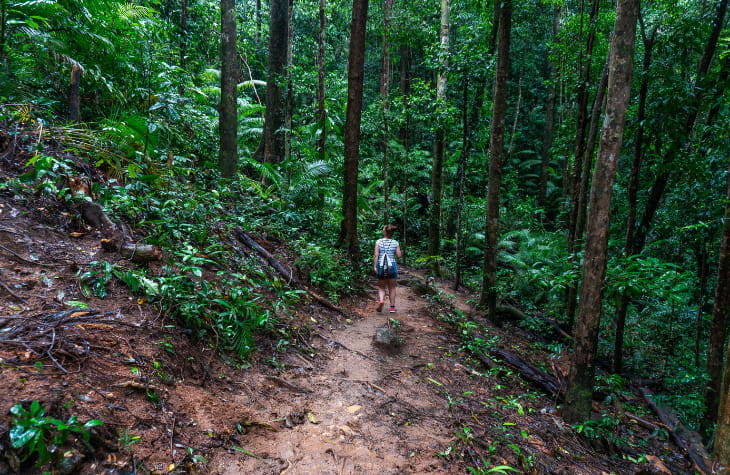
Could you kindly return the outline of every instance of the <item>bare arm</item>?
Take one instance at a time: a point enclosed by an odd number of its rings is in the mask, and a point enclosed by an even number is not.
[[[379,247],[376,241],[376,243],[374,247],[373,268],[374,272],[377,273],[377,265],[379,254]]]
[[[402,256],[402,252],[400,246],[398,245],[396,249],[396,256],[400,259]]]

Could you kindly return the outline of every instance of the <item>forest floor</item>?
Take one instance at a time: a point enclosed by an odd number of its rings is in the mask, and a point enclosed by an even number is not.
[[[63,445],[64,459],[55,466],[55,473],[367,474],[478,473],[628,474],[639,473],[693,473],[692,464],[663,431],[639,397],[623,393],[621,404],[642,416],[643,426],[626,414],[610,432],[616,437],[586,438],[560,419],[554,396],[545,395],[507,367],[488,369],[462,349],[458,326],[443,316],[456,306],[486,327],[498,345],[551,372],[565,373],[566,354],[520,326],[492,327],[470,307],[471,294],[451,291],[451,283],[428,278],[418,269],[402,267],[398,290],[398,310],[395,314],[375,311],[376,290],[342,299],[339,313],[308,300],[299,305],[288,323],[299,337],[284,349],[269,337],[247,364],[225,359],[207,345],[196,344],[152,306],[130,294],[120,281],[112,281],[107,299],[83,298],[77,274],[95,260],[117,262],[122,258],[101,249],[97,232],[70,233],[68,220],[41,197],[0,192],[0,443],[0,473],[41,473],[9,444],[13,405],[38,400],[56,419],[101,420],[104,424],[91,429],[90,447],[72,437]],[[378,329],[385,327],[397,320],[400,345],[381,346],[373,340]],[[89,309],[69,308],[68,301],[85,301]],[[596,401],[597,416],[609,408]],[[432,289],[431,298],[422,291],[425,285]]]

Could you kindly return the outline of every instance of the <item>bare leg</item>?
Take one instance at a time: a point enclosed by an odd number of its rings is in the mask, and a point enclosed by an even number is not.
[[[395,307],[396,297],[397,292],[396,283],[396,279],[388,279],[388,290],[390,305],[391,307]]]
[[[386,280],[380,279],[378,281],[378,305],[377,309],[379,312],[382,308],[383,303],[385,298],[386,288]]]

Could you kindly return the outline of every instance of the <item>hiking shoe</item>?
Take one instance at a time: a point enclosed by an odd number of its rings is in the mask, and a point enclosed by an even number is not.
[[[394,313],[396,312],[396,308],[395,306],[391,306],[389,311],[390,313]]]
[[[379,301],[377,305],[376,310],[377,312],[381,312],[383,307],[384,303],[383,301]]]

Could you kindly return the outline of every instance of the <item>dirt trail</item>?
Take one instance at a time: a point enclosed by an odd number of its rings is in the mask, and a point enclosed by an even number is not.
[[[352,309],[355,315],[345,327],[319,336],[322,366],[316,367],[292,360],[290,369],[281,374],[281,380],[269,380],[269,387],[244,393],[237,397],[240,403],[256,409],[259,415],[267,414],[270,421],[285,417],[288,430],[273,431],[259,425],[241,440],[244,449],[259,457],[241,457],[239,453],[214,462],[209,467],[222,473],[349,474],[358,473],[379,474],[449,472],[448,465],[435,454],[445,449],[453,438],[453,429],[441,423],[447,411],[447,402],[436,380],[428,377],[428,369],[437,364],[446,338],[444,334],[427,314],[427,303],[406,286],[399,285],[398,313],[375,312],[375,298],[363,307]],[[404,341],[400,351],[386,351],[372,341],[376,330],[386,325],[392,316],[401,322],[400,334]],[[198,407],[198,417],[206,418],[206,407]],[[401,272],[401,279],[410,279],[409,272]],[[301,394],[296,387],[310,392]]]

